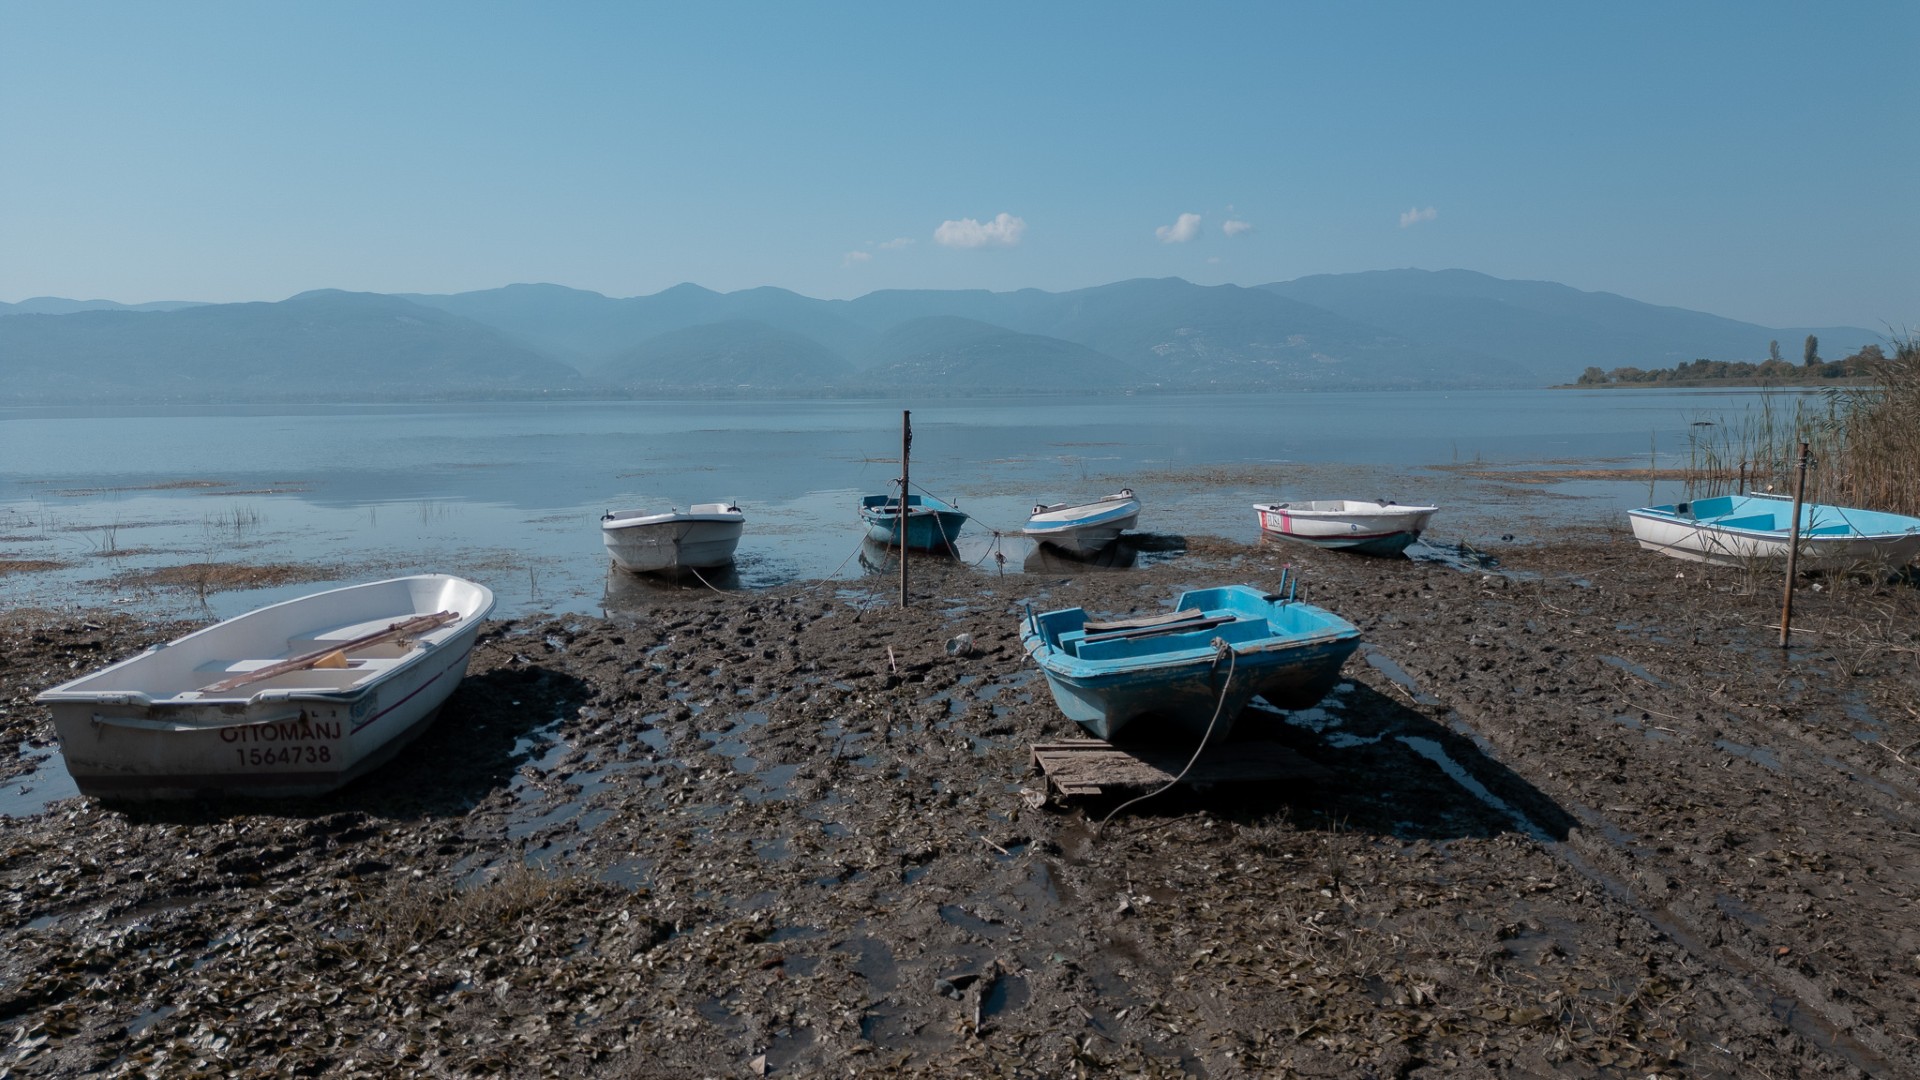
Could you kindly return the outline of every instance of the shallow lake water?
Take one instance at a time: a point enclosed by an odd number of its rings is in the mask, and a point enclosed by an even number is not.
[[[855,507],[860,495],[884,492],[898,475],[902,405],[899,401],[697,401],[0,409],[0,559],[58,564],[32,572],[0,573],[0,604],[75,608],[108,604],[226,616],[332,584],[431,570],[466,575],[495,588],[502,613],[601,610],[644,583],[609,574],[597,523],[606,508],[680,508],[697,501],[737,500],[749,519],[735,568],[715,584],[751,588],[793,581],[892,573],[890,559],[863,542]],[[1380,392],[994,399],[913,403],[912,483],[972,514],[958,557],[981,574],[1070,571],[1016,535],[1035,502],[1078,501],[1130,486],[1143,500],[1137,561],[1180,557],[1186,537],[1258,538],[1252,502],[1349,497],[1440,503],[1429,537],[1476,546],[1527,540],[1531,529],[1616,517],[1632,506],[1679,497],[1676,484],[1586,480],[1514,485],[1464,478],[1466,471],[1542,465],[1631,469],[1684,464],[1695,424],[1735,422],[1764,399],[1756,392],[1538,390],[1486,392]],[[185,563],[323,564],[322,581],[229,592],[139,584],[141,571]]]

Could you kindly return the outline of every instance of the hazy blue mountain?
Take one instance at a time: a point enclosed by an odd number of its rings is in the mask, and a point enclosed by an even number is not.
[[[1028,302],[1045,303],[1060,295],[1036,290],[1022,290],[1011,293],[995,293],[985,290],[880,290],[849,301],[831,302],[850,320],[879,334],[907,320],[935,316],[949,316],[1003,325],[1013,325]]]
[[[861,384],[876,388],[907,388],[935,392],[1047,391],[1074,390],[1095,392],[1141,385],[1147,374],[1104,354],[1069,341],[1018,332],[973,319],[942,315],[907,320],[890,328],[861,360]]]
[[[1433,349],[1418,341],[1262,290],[1230,286],[1198,286],[1179,279],[1140,279],[1061,294],[1044,306],[1018,294],[1009,294],[1020,312],[1008,325],[1080,343],[1148,370],[1159,385],[1345,387],[1518,385],[1536,381],[1523,370],[1480,351],[1462,348]]]
[[[833,352],[846,356],[870,346],[875,332],[838,315],[829,302],[808,298],[784,289],[765,287],[724,294],[686,283],[649,296],[617,299],[591,292],[542,283],[450,295],[408,294],[406,298],[487,324],[571,361],[591,372],[644,342],[674,331],[723,322],[752,321],[813,339]]]
[[[109,400],[216,400],[484,396],[533,393],[740,393],[985,392],[1541,386],[1575,381],[1588,366],[1657,368],[1696,358],[1760,360],[1773,340],[1796,362],[1807,332],[1820,336],[1822,356],[1841,357],[1880,336],[1859,328],[1770,328],[1545,282],[1507,281],[1468,271],[1405,270],[1311,277],[1256,287],[1201,286],[1177,279],[1140,279],[1072,291],[884,290],[852,300],[817,300],[775,287],[720,293],[686,283],[650,296],[619,299],[551,284],[532,284],[444,296],[384,296],[321,290],[274,304],[140,305],[38,298],[0,309],[0,401]]]
[[[0,316],[24,314],[70,314],[83,311],[111,310],[116,311],[169,311],[201,305],[193,301],[159,301],[130,305],[107,300],[76,300],[54,297],[34,297],[15,303],[0,302]]]
[[[636,389],[665,389],[685,391],[802,390],[845,383],[854,368],[843,356],[806,336],[752,320],[731,320],[674,330],[639,344],[596,372],[601,381],[614,386]]]
[[[1819,336],[1823,355],[1839,358],[1882,336],[1857,327],[1769,328],[1685,309],[1647,304],[1609,293],[1585,292],[1552,282],[1506,280],[1467,270],[1426,271],[1409,269],[1307,277],[1263,286],[1265,290],[1438,347],[1472,349],[1511,361],[1546,383],[1570,383],[1586,366],[1660,368],[1699,358],[1755,361],[1767,358],[1770,341],[1778,340],[1785,359],[1798,362],[1807,333]]]
[[[389,296],[323,290],[279,302],[195,306],[168,312],[86,311],[63,315],[28,314],[0,319],[0,397],[10,401],[139,399],[158,401],[309,400],[363,400],[386,397],[461,397],[579,387],[579,372],[476,322]]]

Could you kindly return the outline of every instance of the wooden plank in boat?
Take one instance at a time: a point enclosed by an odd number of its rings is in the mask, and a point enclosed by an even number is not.
[[[1195,608],[1168,613],[1159,613],[1112,620],[1090,620],[1084,623],[1083,629],[1087,634],[1162,625],[1199,619],[1205,614],[1201,609]]]
[[[1146,745],[1121,747],[1096,739],[1077,739],[1031,745],[1032,760],[1064,797],[1110,795],[1159,788],[1178,775],[1193,753],[1191,747]],[[1277,781],[1315,782],[1331,775],[1330,771],[1281,744],[1263,741],[1241,741],[1208,750],[1187,773],[1181,784],[1190,787]]]
[[[1193,619],[1156,625],[1152,625],[1088,635],[1081,639],[1082,645],[1115,640],[1143,638],[1208,629],[1237,621],[1237,616],[1228,614]]]

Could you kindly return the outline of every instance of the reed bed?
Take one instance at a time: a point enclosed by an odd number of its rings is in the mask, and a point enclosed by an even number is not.
[[[1876,383],[1867,387],[1829,388],[1815,395],[1769,396],[1736,423],[1695,424],[1690,437],[1686,478],[1688,497],[1697,498],[1749,489],[1791,492],[1801,441],[1809,444],[1808,500],[1920,516],[1920,396],[1920,336],[1910,335],[1894,343],[1894,355],[1870,365]]]

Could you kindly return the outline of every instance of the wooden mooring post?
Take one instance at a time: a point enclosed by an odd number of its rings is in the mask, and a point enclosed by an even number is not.
[[[909,577],[908,562],[910,514],[908,504],[909,484],[909,462],[911,442],[910,410],[903,410],[900,489],[896,518],[900,563],[899,586],[899,603],[902,608],[909,606]]]
[[[1788,535],[1789,541],[1786,566],[1786,575],[1781,620],[1779,647],[1785,650],[1789,645],[1791,626],[1792,606],[1797,570],[1798,545],[1806,475],[1809,462],[1809,442],[1801,441]]]

